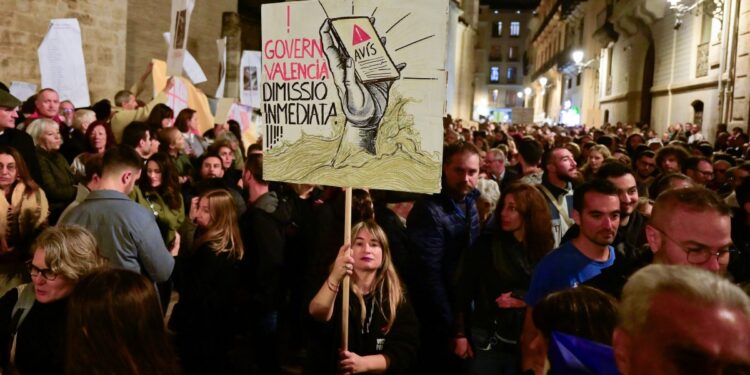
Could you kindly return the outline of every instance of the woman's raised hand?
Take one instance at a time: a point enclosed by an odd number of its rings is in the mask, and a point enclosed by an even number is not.
[[[341,282],[346,275],[351,275],[352,273],[354,263],[354,259],[351,255],[350,244],[344,244],[340,249],[337,257],[335,261],[329,277],[329,280],[337,285]]]

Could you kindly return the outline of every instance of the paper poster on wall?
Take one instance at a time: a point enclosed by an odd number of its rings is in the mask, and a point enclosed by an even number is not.
[[[256,108],[260,108],[260,90],[261,56],[261,51],[243,51],[240,67],[241,91],[241,103]]]
[[[192,82],[194,84],[198,84],[207,81],[205,74],[197,61],[189,51],[185,49],[185,53],[182,67],[185,74]],[[170,32],[164,32],[163,36],[168,46],[171,44],[171,36]]]
[[[215,96],[216,98],[220,98],[224,97],[225,86],[226,80],[226,44],[227,38],[216,39],[220,68],[219,85],[218,85]]]
[[[42,88],[54,88],[58,93],[61,100],[71,100],[76,107],[85,107],[90,105],[89,91],[82,45],[80,26],[77,19],[54,19],[50,21],[49,29],[38,49],[38,54]]]
[[[183,69],[183,63],[187,50],[187,44],[190,18],[194,5],[194,0],[172,0],[170,32],[173,37],[169,46],[167,58],[167,74],[170,76],[181,76]]]
[[[442,118],[445,112],[447,74],[445,69],[448,0],[319,0],[262,5],[262,64],[261,93],[264,128],[264,177],[268,180],[350,187],[361,187],[430,193],[440,191],[442,140]]]
[[[198,128],[201,134],[214,126],[214,117],[209,106],[208,99],[204,93],[193,86],[186,78],[180,77],[175,77],[175,83],[173,87],[167,94],[167,105],[173,110],[176,117],[182,109],[189,108],[195,110],[198,118]],[[164,88],[168,77],[166,73],[166,64],[163,60],[152,59],[153,66],[152,73],[153,86],[155,91],[154,96],[159,91]]]
[[[26,101],[30,97],[36,94],[37,90],[37,85],[32,83],[19,81],[12,81],[9,89],[10,93],[18,99],[22,101]]]

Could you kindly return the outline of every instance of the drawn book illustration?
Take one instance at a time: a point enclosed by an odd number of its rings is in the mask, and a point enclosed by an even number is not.
[[[349,57],[353,59],[355,71],[360,81],[366,83],[399,79],[400,74],[382,42],[370,19],[366,17],[343,17],[331,19],[331,26],[340,49]]]

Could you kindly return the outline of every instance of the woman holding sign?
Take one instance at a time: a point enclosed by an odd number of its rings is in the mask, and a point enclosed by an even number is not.
[[[407,373],[415,359],[418,342],[417,320],[393,265],[385,233],[373,220],[367,220],[352,227],[353,241],[350,253],[348,243],[342,246],[327,279],[309,305],[309,312],[317,320],[326,322],[331,331],[335,331],[333,337],[340,337],[341,306],[340,285],[346,275],[350,275],[352,284],[349,320],[349,348],[339,351],[337,360],[333,349],[329,360],[323,363],[321,368],[311,372],[331,374],[337,371],[345,374],[366,373],[381,373],[396,374]]]

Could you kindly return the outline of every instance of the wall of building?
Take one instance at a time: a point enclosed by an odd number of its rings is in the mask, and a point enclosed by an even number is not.
[[[127,0],[130,11],[127,18],[127,52],[125,76],[125,87],[132,85],[141,75],[151,58],[166,59],[167,47],[162,34],[169,30],[171,4],[171,0]],[[196,59],[203,70],[208,80],[196,86],[212,97],[218,84],[219,72],[218,52],[215,41],[220,38],[221,34],[223,12],[237,12],[237,0],[213,0],[209,1],[197,1],[191,17],[188,38],[188,49]],[[146,99],[153,95],[149,81],[148,89],[140,97]],[[110,95],[115,95],[113,90]]]
[[[742,0],[736,0],[735,4],[739,6],[736,10],[739,12],[738,19],[737,45],[738,49],[734,57],[736,58],[734,79],[734,90],[731,97],[732,103],[732,108],[729,119],[730,128],[738,125],[747,131],[750,119],[750,1]],[[730,0],[725,2],[729,4]]]
[[[8,84],[15,80],[35,83],[39,87],[41,80],[38,61],[37,50],[48,29],[49,20],[59,18],[77,18],[80,25],[86,71],[92,101],[110,95],[115,90],[123,86],[125,79],[126,33],[126,22],[128,15],[128,2],[112,0],[92,0],[84,1],[62,0],[33,1],[25,0],[0,0],[0,43],[0,80]]]

